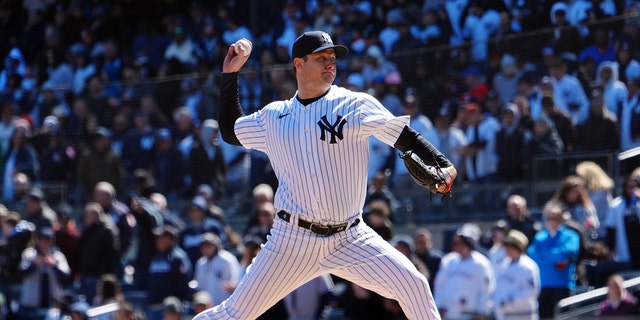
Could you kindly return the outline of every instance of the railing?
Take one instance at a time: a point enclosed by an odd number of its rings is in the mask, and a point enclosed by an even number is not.
[[[569,319],[593,319],[598,318],[596,313],[598,310],[600,301],[607,295],[608,289],[607,287],[602,287],[579,294],[560,300],[555,307],[554,319],[558,320]],[[640,272],[632,272],[634,273],[621,274],[630,280],[623,281],[623,287],[630,291],[634,291],[634,288],[640,289]],[[616,317],[616,319],[638,319],[637,315],[626,318],[622,318]]]

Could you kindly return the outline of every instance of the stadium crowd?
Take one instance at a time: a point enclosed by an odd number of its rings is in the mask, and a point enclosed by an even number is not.
[[[267,236],[276,212],[271,200],[278,183],[264,154],[226,144],[219,136],[217,121],[217,78],[228,46],[243,37],[254,42],[252,57],[239,76],[241,103],[246,113],[256,111],[270,101],[290,98],[296,91],[290,64],[291,45],[304,30],[323,30],[350,49],[349,57],[338,61],[338,84],[356,91],[368,91],[395,115],[410,115],[411,125],[459,167],[459,181],[488,187],[496,183],[517,183],[532,179],[531,159],[536,156],[602,152],[614,154],[640,146],[640,2],[632,0],[512,1],[461,0],[187,1],[26,0],[0,2],[0,55],[4,62],[0,72],[0,160],[1,186],[0,319],[84,319],[91,308],[117,303],[120,309],[107,316],[119,319],[179,319],[221,302],[235,287]],[[442,248],[435,248],[428,229],[419,227],[412,235],[394,234],[394,223],[402,222],[398,212],[408,202],[425,211],[424,192],[411,179],[393,149],[372,138],[369,168],[370,191],[365,203],[364,220],[409,257],[429,279],[444,319],[509,319],[511,315],[551,317],[556,302],[586,287],[608,286],[610,293],[599,309],[602,314],[638,312],[637,299],[620,285],[626,272],[640,269],[640,184],[640,156],[623,161],[620,176],[610,176],[596,163],[585,158],[571,173],[552,166],[543,169],[562,178],[538,218],[531,215],[525,196],[511,192],[498,201],[493,191],[474,194],[476,209],[505,213],[488,231],[473,223],[461,225]],[[404,319],[397,303],[339,279],[321,277],[296,290],[263,315],[262,319]],[[232,214],[248,217],[245,230],[234,230],[226,220]],[[64,192],[52,194],[50,185],[63,186]],[[476,291],[460,291],[471,280]]]

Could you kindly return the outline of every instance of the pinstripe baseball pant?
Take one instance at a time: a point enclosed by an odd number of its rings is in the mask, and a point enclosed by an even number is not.
[[[274,222],[272,233],[233,294],[226,300],[220,304],[197,315],[193,320],[218,319],[238,319],[245,320],[254,319],[299,286],[322,274],[331,273],[390,299],[397,300],[408,318],[416,320],[434,320],[440,318],[426,278],[418,272],[413,264],[402,254],[363,223],[328,237],[318,236],[305,229],[298,227],[296,218],[292,217],[290,224],[278,218]]]

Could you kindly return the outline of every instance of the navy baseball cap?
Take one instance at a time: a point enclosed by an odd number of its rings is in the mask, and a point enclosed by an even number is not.
[[[333,48],[336,56],[336,58],[341,58],[347,55],[349,51],[347,47],[342,45],[334,45],[334,44],[329,34],[321,31],[310,31],[304,33],[295,40],[292,50],[292,58],[298,58],[327,49]]]

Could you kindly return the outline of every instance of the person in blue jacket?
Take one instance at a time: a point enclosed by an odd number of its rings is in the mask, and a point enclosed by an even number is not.
[[[545,228],[537,232],[526,253],[537,263],[540,270],[540,276],[541,292],[539,296],[539,315],[541,319],[552,318],[554,314],[554,309],[558,301],[569,296],[571,292],[576,286],[576,263],[580,246],[580,235],[574,230],[567,227],[565,223],[570,219],[570,214],[565,211],[561,203],[554,201],[550,201],[543,207],[543,216]]]

